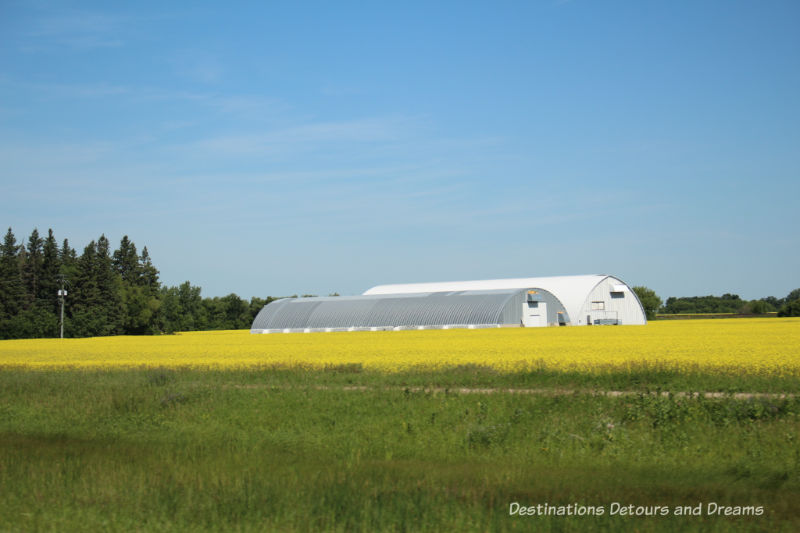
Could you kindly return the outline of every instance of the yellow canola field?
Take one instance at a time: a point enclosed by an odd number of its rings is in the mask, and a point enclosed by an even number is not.
[[[0,340],[0,366],[36,368],[197,367],[234,368],[269,366],[320,368],[348,364],[360,364],[366,369],[393,372],[417,368],[433,369],[462,365],[491,366],[502,372],[544,368],[552,370],[594,372],[644,367],[703,371],[800,376],[800,318],[758,318],[672,321],[652,322],[645,326],[620,326],[474,329],[252,335],[247,331],[197,332],[158,336],[126,336],[80,339]]]

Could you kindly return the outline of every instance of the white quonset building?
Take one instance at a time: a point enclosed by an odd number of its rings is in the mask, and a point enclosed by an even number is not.
[[[566,325],[618,324],[639,325],[646,323],[644,310],[635,293],[620,279],[607,275],[568,276],[389,285],[376,286],[357,296],[286,298],[269,303],[256,315],[250,333],[375,330],[473,328],[518,326],[531,327]]]

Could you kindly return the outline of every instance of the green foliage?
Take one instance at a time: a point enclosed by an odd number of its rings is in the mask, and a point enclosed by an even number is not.
[[[260,309],[275,298],[254,298],[249,302],[233,294],[223,297],[201,298],[201,289],[186,282],[177,287],[161,287],[159,274],[145,246],[138,256],[136,244],[125,235],[112,253],[108,239],[103,235],[85,247],[79,257],[66,238],[60,248],[51,229],[43,240],[35,228],[24,247],[18,243],[10,227],[0,248],[0,339],[58,336],[60,303],[56,292],[63,287],[68,290],[65,308],[65,336],[75,337],[124,334],[151,334],[210,329],[247,329]]]
[[[151,295],[146,287],[122,283],[121,297],[123,310],[123,318],[122,329],[127,334],[154,334],[159,332],[155,322],[157,314],[161,306],[161,302],[155,295]]]
[[[792,291],[784,298],[782,303],[788,303],[800,299],[800,288],[797,288]]]
[[[92,241],[84,250],[83,255],[79,258],[77,276],[73,284],[73,298],[75,302],[72,306],[70,336],[103,336],[124,333],[123,325],[125,321],[122,294],[124,285],[119,275],[113,269],[108,240],[102,234],[97,242]]]
[[[114,269],[128,285],[140,285],[140,266],[135,244],[130,241],[126,234],[121,240],[119,248],[113,254],[113,258],[112,262]]]
[[[778,313],[778,316],[785,317],[800,316],[800,288],[799,288],[792,291],[781,301],[782,305]]]
[[[765,299],[759,300],[753,300],[745,304],[738,312],[745,314],[762,315],[768,312],[773,312],[777,309]]]
[[[192,331],[205,329],[208,324],[207,314],[202,304],[201,287],[192,286],[188,280],[177,287],[168,287],[162,288],[160,297],[162,302],[161,309],[161,330],[167,333],[179,331]]]
[[[21,268],[26,291],[26,307],[33,305],[37,300],[43,296],[42,292],[41,281],[43,274],[43,241],[40,237],[37,229],[34,229],[29,238],[27,248],[24,255],[24,261],[21,265]]]
[[[202,298],[200,288],[187,281],[177,287],[162,286],[146,246],[138,256],[136,244],[126,235],[122,237],[118,248],[112,252],[108,239],[103,235],[85,247],[80,257],[65,238],[60,248],[51,229],[43,240],[37,229],[33,230],[25,246],[18,243],[10,227],[0,248],[0,339],[57,336],[60,307],[57,292],[63,285],[69,292],[65,307],[65,335],[73,337],[125,334],[150,334],[212,329],[247,329],[263,306],[277,298],[252,298],[249,302],[233,293],[223,297]],[[633,287],[650,321],[657,311],[668,313],[743,313],[762,314],[780,309],[781,316],[800,316],[800,288],[793,291],[784,299],[769,297],[747,302],[734,295],[670,298],[662,308],[662,299],[648,287]]]
[[[725,294],[720,297],[716,296],[686,297],[669,297],[666,302],[663,308],[663,312],[668,314],[701,313],[739,313],[746,303],[738,295],[732,294]]]
[[[240,298],[235,294],[230,294],[221,298],[217,297],[204,299],[203,302],[204,309],[210,323],[215,325],[214,329],[242,329],[249,328],[252,323],[252,316],[248,302]]]
[[[5,333],[9,330],[9,320],[18,315],[25,306],[25,293],[18,258],[19,247],[10,227],[5,236],[2,247],[0,247],[0,338],[13,338]]]
[[[159,273],[152,263],[146,246],[145,246],[139,259],[139,271],[140,275],[139,280],[139,284],[147,288],[150,294],[155,294],[160,290]]]
[[[798,298],[788,302],[782,307],[778,313],[778,316],[783,317],[791,317],[800,316],[800,296]]]
[[[61,265],[61,261],[59,257],[59,248],[51,228],[43,244],[41,276],[39,283],[40,289],[40,293],[37,298],[39,304],[52,313],[57,313],[58,303],[53,297],[59,288],[59,284]]]
[[[42,302],[36,302],[35,304],[6,319],[2,325],[3,329],[15,333],[13,337],[9,335],[5,338],[37,338],[54,337],[58,335],[58,319],[55,313],[49,308],[50,306]]]
[[[632,288],[642,305],[645,311],[646,317],[648,320],[652,320],[656,318],[656,314],[663,304],[662,300],[653,290],[643,286],[637,286]]]
[[[800,531],[800,457],[797,450],[800,402],[796,397],[722,398],[646,392],[611,396],[530,385],[541,394],[520,394],[504,390],[474,394],[435,389],[441,381],[464,387],[463,377],[481,372],[474,368],[419,375],[408,372],[402,378],[421,387],[398,386],[397,377],[366,372],[346,374],[268,369],[232,371],[167,370],[93,371],[2,371],[0,379],[0,487],[8,487],[0,501],[0,530],[7,531],[662,531]],[[766,513],[759,517],[609,517],[610,502],[640,505],[694,506],[712,501],[725,505],[765,505]],[[605,505],[605,516],[508,516],[508,505],[516,500],[526,506],[540,503]],[[489,381],[523,378],[480,374]],[[526,384],[511,380],[510,389]],[[362,387],[346,386],[350,379]]]

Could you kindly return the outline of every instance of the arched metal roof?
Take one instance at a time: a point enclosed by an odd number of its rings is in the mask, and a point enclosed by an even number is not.
[[[551,293],[561,301],[570,317],[574,320],[580,316],[589,295],[598,284],[610,277],[624,285],[622,281],[607,275],[587,275],[503,279],[406,284],[380,285],[367,290],[363,295],[398,294],[428,292],[515,289],[534,287],[543,289]]]
[[[507,289],[423,292],[383,295],[371,295],[282,299],[266,305],[256,317],[251,328],[252,332],[288,330],[292,331],[360,328],[472,326],[482,327],[518,322],[519,305],[522,300],[521,289]]]

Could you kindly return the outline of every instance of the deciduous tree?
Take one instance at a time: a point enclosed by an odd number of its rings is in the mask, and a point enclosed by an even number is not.
[[[636,294],[643,307],[648,320],[652,320],[656,318],[656,314],[661,307],[663,303],[661,299],[655,292],[655,291],[644,286],[634,286],[632,289]]]

